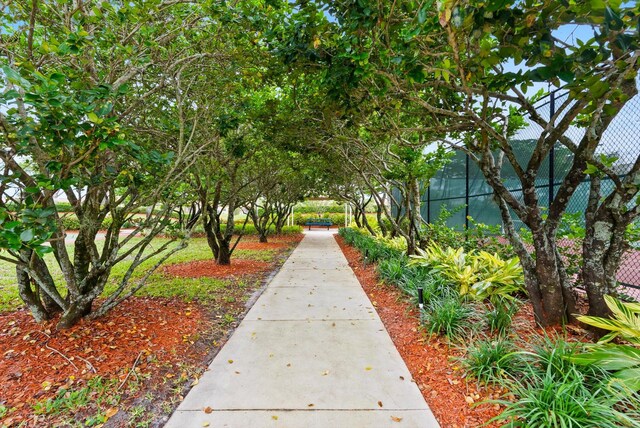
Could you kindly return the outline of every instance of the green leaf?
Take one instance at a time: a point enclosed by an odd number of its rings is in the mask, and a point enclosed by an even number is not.
[[[17,71],[12,68],[8,66],[2,66],[2,70],[6,77],[12,82],[21,86],[26,89],[31,87],[30,83],[21,76]]]
[[[599,172],[599,170],[595,165],[588,163],[587,162],[587,167],[584,171],[585,174],[593,175]]]
[[[23,231],[22,231],[20,235],[20,240],[24,242],[28,242],[34,239],[34,231],[31,229],[27,229]]]
[[[633,368],[626,369],[616,372],[614,375],[615,378],[620,380],[626,387],[633,391],[640,391],[640,367],[635,367]]]
[[[66,81],[66,77],[64,74],[57,72],[53,72],[49,77],[49,79],[54,81],[58,83],[63,83]]]
[[[429,2],[425,2],[427,3],[419,10],[418,15],[418,21],[421,25],[422,24],[426,21],[427,15],[428,12],[431,7],[431,5],[432,1]]]
[[[99,118],[96,113],[92,112],[89,112],[87,115],[88,118],[92,123],[99,124],[103,121]]]
[[[600,346],[592,346],[588,352],[575,355],[570,358],[572,362],[583,365],[594,364],[606,370],[620,370],[640,366],[640,350],[631,346],[625,345],[604,345]]]

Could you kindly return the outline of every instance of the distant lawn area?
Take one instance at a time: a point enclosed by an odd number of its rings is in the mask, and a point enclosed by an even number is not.
[[[195,299],[205,300],[215,294],[207,292],[224,287],[232,280],[206,277],[196,278],[177,278],[163,275],[161,266],[148,280],[146,285],[136,294],[140,296],[159,297],[177,297],[189,301]],[[8,262],[0,261],[0,313],[16,310],[22,306],[22,302],[19,296],[16,284],[15,266]],[[166,261],[165,265],[212,259],[213,257],[205,238],[192,238],[187,248],[173,255]],[[233,253],[232,264],[234,259],[246,259],[271,263],[278,256],[278,250],[244,250],[238,249]],[[109,283],[106,288],[104,294],[108,295],[124,275],[129,265],[126,261],[114,267]],[[45,259],[51,268],[51,272],[55,280],[62,284],[62,273],[59,269],[52,254],[47,254]],[[153,266],[153,260],[149,260],[138,268],[134,274],[132,281],[142,276],[149,267]],[[167,241],[162,238],[155,238],[150,247],[156,248]],[[74,249],[73,245],[67,245],[68,251],[73,254]]]

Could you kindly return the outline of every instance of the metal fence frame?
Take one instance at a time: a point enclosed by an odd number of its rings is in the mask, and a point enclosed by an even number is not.
[[[437,182],[440,193],[453,195],[442,197],[433,197],[432,185],[428,185],[422,200],[424,209],[423,217],[429,224],[439,214],[433,209],[439,206],[457,206],[452,202],[459,202],[464,204],[464,220],[458,218],[457,222],[448,222],[451,227],[469,229],[471,209],[475,201],[482,200],[485,205],[487,198],[491,200],[494,192],[490,191],[475,193],[471,191],[471,182],[470,171],[472,167],[477,168],[468,155],[463,155],[464,159],[464,186],[459,183],[454,184],[454,180],[460,180],[460,176],[456,178],[446,177],[443,172],[439,178],[433,177],[431,183]],[[628,276],[629,280],[619,280],[620,283],[628,288],[628,294],[640,301],[640,250],[633,248],[627,254],[620,268],[619,277],[625,277],[623,269],[631,269]],[[547,202],[552,203],[556,187],[562,183],[563,177],[558,177],[556,168],[564,166],[556,163],[556,145],[551,150],[547,160],[548,176],[546,182],[538,184],[536,188],[548,194]],[[559,94],[560,89],[552,92],[535,107],[539,110],[544,109],[545,116],[548,112],[550,118],[556,113],[556,101],[564,97],[567,93]],[[633,114],[640,117],[640,95],[629,101],[633,110]],[[633,135],[637,141],[635,149],[639,152],[632,156],[637,156],[640,151],[640,128],[636,129],[632,126]],[[521,188],[511,187],[509,191],[516,192],[521,191]],[[586,186],[590,183],[588,179],[582,182]],[[461,164],[457,173],[463,172]],[[580,195],[576,194],[573,196],[579,199]],[[498,206],[492,201],[495,208]],[[493,224],[502,224],[497,221]],[[625,134],[620,136],[625,139]]]

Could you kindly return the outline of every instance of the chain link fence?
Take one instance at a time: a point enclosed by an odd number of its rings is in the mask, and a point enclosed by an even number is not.
[[[489,225],[501,225],[500,211],[493,199],[493,192],[477,165],[462,152],[456,152],[452,160],[433,178],[422,199],[422,217],[428,222],[435,222],[444,207],[452,213],[447,222],[449,226],[460,229],[470,226],[470,220]],[[618,174],[626,174],[640,154],[640,95],[630,100],[604,133],[599,148],[601,154],[617,157],[613,167]],[[540,205],[547,207],[573,162],[572,153],[565,147],[557,143],[553,151],[544,161],[537,175],[536,184]],[[623,292],[640,301],[640,242],[632,242],[632,248],[626,253],[616,278],[624,287]],[[511,142],[517,157],[525,164],[529,159],[536,141],[542,133],[542,127],[525,117],[527,125],[514,136]],[[587,179],[579,185],[569,203],[566,213],[573,213],[583,221],[589,194],[590,183]],[[543,118],[549,119],[567,98],[567,94],[557,91],[539,102],[536,109]],[[520,183],[510,165],[505,165],[502,172],[505,184],[517,198],[523,199]],[[580,141],[585,132],[585,128],[571,127],[566,134],[574,142]],[[604,194],[614,186],[610,180],[602,180],[602,190]],[[521,222],[516,221],[516,227],[523,227]]]

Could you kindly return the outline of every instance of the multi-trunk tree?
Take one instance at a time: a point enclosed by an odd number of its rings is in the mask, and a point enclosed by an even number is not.
[[[0,46],[3,88],[0,112],[0,130],[3,140],[0,163],[3,174],[0,183],[0,258],[15,265],[20,295],[38,322],[62,312],[58,327],[69,327],[85,316],[97,317],[137,291],[160,263],[187,243],[170,238],[153,247],[150,242],[170,223],[172,205],[181,203],[175,184],[198,156],[202,146],[196,147],[185,121],[175,119],[179,109],[192,102],[178,97],[175,78],[200,58],[220,59],[220,52],[204,49],[212,12],[193,3],[166,1],[143,3],[40,1],[17,1],[4,5]],[[114,265],[126,263],[125,274],[105,293]],[[78,230],[72,243],[65,229],[64,216],[76,217]],[[60,213],[58,201],[63,195],[71,205],[72,213]],[[52,271],[53,263],[62,271],[62,279],[58,281]],[[125,236],[120,232],[125,224],[135,225]],[[140,219],[135,213],[151,208]],[[99,295],[104,298],[96,308],[94,304]],[[144,263],[147,267],[143,273],[136,274]]]
[[[607,315],[603,295],[615,291],[615,274],[626,246],[628,228],[638,217],[638,188],[640,160],[636,150],[630,166],[623,171],[602,154],[603,135],[622,109],[637,93],[638,47],[638,6],[619,2],[451,1],[418,3],[409,1],[386,3],[364,1],[354,5],[331,3],[330,11],[337,19],[336,29],[341,35],[337,48],[351,63],[341,62],[337,68],[343,87],[366,88],[371,100],[392,97],[423,120],[413,128],[433,141],[441,141],[466,152],[478,165],[494,191],[506,231],[523,264],[527,287],[538,322],[544,325],[559,324],[575,313],[573,292],[557,247],[557,231],[572,196],[582,181],[590,177],[591,195],[585,217],[586,225],[581,278],[587,290],[591,315]],[[573,153],[573,159],[547,210],[537,194],[536,181],[541,165],[555,145],[564,146]],[[509,140],[523,124],[523,114],[543,129],[526,162],[520,162]],[[549,119],[536,110],[537,95],[532,96],[525,91],[536,83],[564,88],[567,94]],[[533,237],[533,250],[526,247],[513,224],[518,219],[530,230]],[[523,191],[514,191],[506,187],[502,174],[507,166],[514,171]],[[568,130],[583,129],[580,138],[570,139]],[[613,190],[604,192],[603,179],[612,184]],[[562,33],[572,29],[576,37],[561,37]]]

